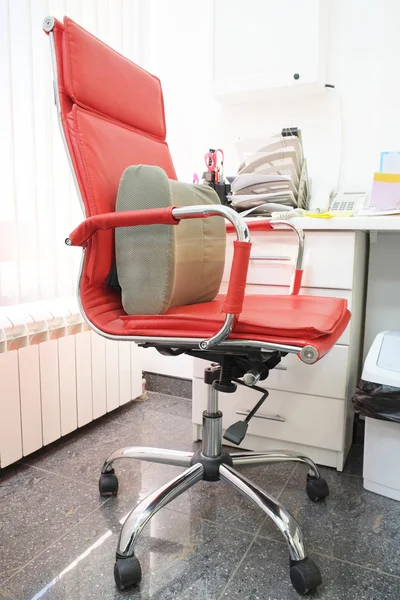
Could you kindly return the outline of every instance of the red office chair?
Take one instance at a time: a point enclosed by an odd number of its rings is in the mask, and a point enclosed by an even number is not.
[[[232,455],[222,449],[222,415],[218,408],[218,391],[234,392],[237,384],[255,386],[288,353],[296,353],[302,361],[311,364],[323,357],[334,345],[346,327],[350,318],[345,299],[299,296],[302,269],[303,233],[289,224],[298,236],[299,253],[290,296],[251,296],[245,294],[246,278],[251,244],[248,225],[235,211],[220,204],[147,209],[115,212],[116,197],[122,172],[130,165],[158,165],[172,181],[176,176],[167,144],[162,92],[159,80],[109,48],[68,18],[62,23],[49,16],[44,22],[44,29],[50,38],[57,108],[61,132],[86,218],[68,237],[66,244],[82,246],[84,259],[79,284],[79,298],[82,314],[93,329],[109,339],[133,341],[144,347],[153,347],[166,354],[172,355],[184,352],[219,364],[204,371],[209,391],[207,410],[203,414],[202,450],[196,453],[150,448],[129,447],[116,451],[105,461],[100,479],[100,494],[115,495],[119,485],[112,465],[118,459],[131,458],[186,467],[185,471],[145,499],[132,511],[123,525],[118,545],[114,573],[119,590],[138,584],[141,578],[140,564],[134,553],[136,541],[144,526],[155,513],[200,480],[213,482],[221,479],[230,484],[272,518],[284,536],[289,548],[291,581],[297,591],[303,595],[321,584],[319,569],[307,556],[300,528],[291,514],[276,500],[236,471],[240,465],[272,463],[282,461],[300,461],[310,466],[306,491],[313,501],[325,498],[330,491],[314,463],[304,456],[281,451],[259,453],[243,452]],[[106,284],[114,259],[114,228],[156,225],[178,225],[182,219],[204,218],[221,215],[230,222],[228,227],[237,234],[228,293],[211,301],[168,309],[164,314],[127,316],[122,306],[120,291]],[[237,423],[224,434],[230,442],[239,443],[245,432],[245,424]],[[262,221],[250,226],[270,233],[278,223]]]

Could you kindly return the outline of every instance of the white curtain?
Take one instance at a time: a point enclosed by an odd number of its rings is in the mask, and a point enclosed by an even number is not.
[[[50,15],[60,19],[66,14],[126,56],[138,60],[138,8],[136,0],[0,0],[0,204],[0,306],[74,294],[81,250],[66,247],[63,242],[72,229],[83,220],[58,127],[53,97],[49,41],[42,29],[43,17]]]

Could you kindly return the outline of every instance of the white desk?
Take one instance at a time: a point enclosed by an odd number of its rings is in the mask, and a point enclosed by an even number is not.
[[[348,329],[325,359],[310,369],[291,355],[283,361],[285,371],[272,372],[265,386],[270,389],[266,416],[252,421],[243,448],[255,450],[275,449],[282,447],[296,449],[310,456],[318,463],[342,469],[351,443],[353,412],[351,400],[362,365],[362,361],[377,333],[385,329],[400,329],[400,217],[363,218],[301,218],[291,221],[303,229],[306,235],[305,269],[301,294],[347,297],[352,313],[352,318]],[[289,232],[283,230],[270,236],[257,232],[252,233],[253,249],[257,255],[270,255],[266,261],[257,260],[250,264],[247,287],[249,293],[287,293],[288,277],[288,263],[280,262],[279,257],[285,255],[295,256],[295,239]],[[203,361],[194,360],[193,411],[194,439],[199,439],[201,415],[206,403],[206,391],[202,381]],[[241,389],[232,397],[226,398],[221,394],[221,402],[226,426],[237,420],[236,412],[251,408],[254,403],[254,392]],[[274,420],[268,413],[282,415],[283,422]],[[230,265],[231,251],[228,243],[226,264]],[[227,265],[222,292],[228,279],[229,269]],[[368,232],[379,232],[375,236]]]
[[[365,328],[363,356],[364,359],[377,333],[385,329],[400,330],[400,216],[383,216],[381,217],[360,217],[324,219],[316,218],[305,218],[293,219],[293,223],[300,227],[305,231],[362,231],[370,233],[365,314]]]
[[[291,222],[304,230],[322,230],[339,231],[343,230],[362,231],[396,232],[400,232],[400,215],[398,216],[366,217],[334,218],[327,219],[323,218],[310,218],[306,217],[302,218],[292,219]]]

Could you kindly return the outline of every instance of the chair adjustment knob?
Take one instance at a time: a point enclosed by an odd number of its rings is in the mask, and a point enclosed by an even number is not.
[[[256,369],[252,369],[243,375],[243,381],[246,385],[251,387],[252,386],[256,385],[259,381],[261,376],[261,373]]]

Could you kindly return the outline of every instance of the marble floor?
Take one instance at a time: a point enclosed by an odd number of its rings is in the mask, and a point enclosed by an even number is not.
[[[136,590],[119,594],[114,585],[113,564],[120,523],[131,508],[147,494],[173,477],[180,469],[125,460],[116,465],[120,486],[119,496],[103,500],[98,494],[97,481],[103,459],[114,449],[128,445],[152,445],[174,449],[192,449],[190,400],[151,392],[147,401],[133,402],[0,473],[0,599],[18,600],[59,599],[84,600],[134,599],[181,600],[290,600],[299,598],[289,582],[287,548],[279,533],[268,519],[223,483],[209,484],[202,482],[158,513],[144,531],[138,547],[143,573],[142,583]],[[300,522],[311,555],[322,571],[323,584],[312,597],[327,600],[398,600],[400,596],[400,504],[363,490],[361,477],[362,447],[354,446],[344,473],[322,468],[331,490],[329,498],[319,505],[309,501],[305,492],[306,469],[301,466],[283,465],[243,469],[247,476],[281,500]]]

